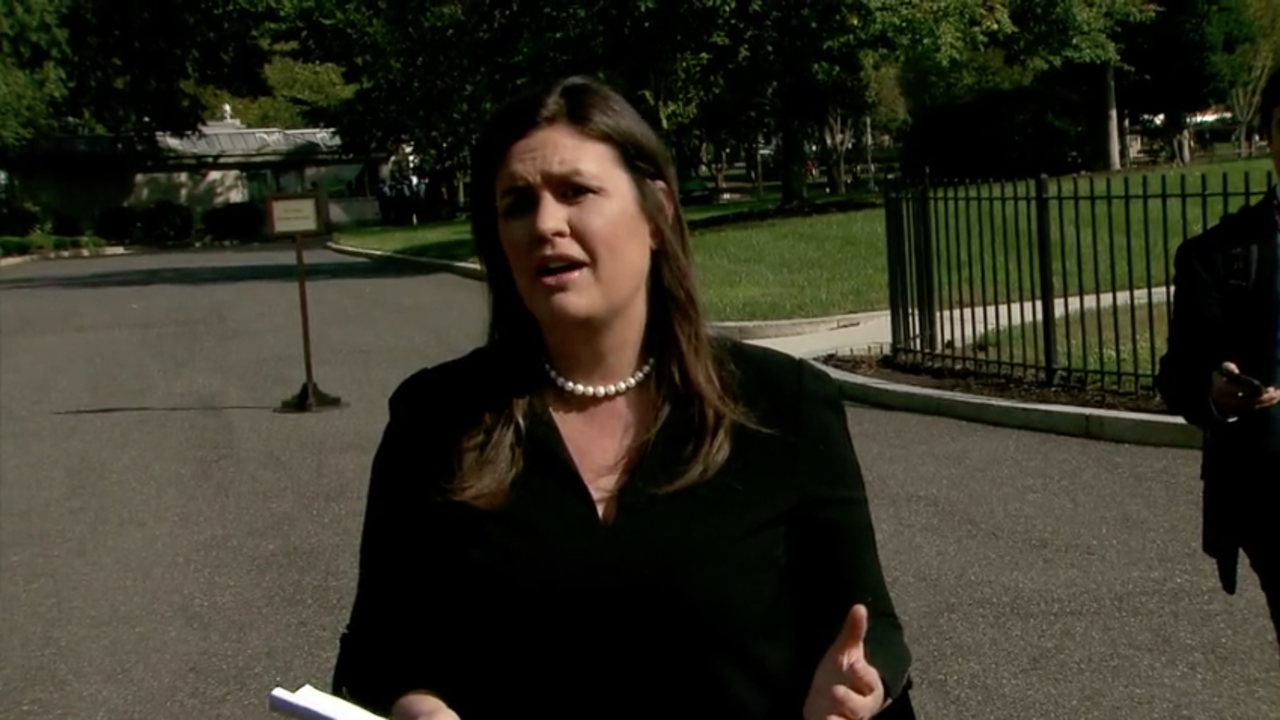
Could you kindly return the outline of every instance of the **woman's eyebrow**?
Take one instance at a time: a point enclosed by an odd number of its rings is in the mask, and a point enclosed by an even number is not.
[[[563,182],[570,181],[585,182],[594,184],[599,182],[595,176],[588,171],[580,168],[568,168],[570,169],[545,171],[539,174],[541,179],[552,182]],[[525,179],[521,178],[512,180],[499,194],[499,200],[511,196],[520,194],[528,191],[533,183]]]

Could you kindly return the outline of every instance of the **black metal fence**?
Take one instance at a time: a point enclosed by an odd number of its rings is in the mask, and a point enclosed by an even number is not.
[[[954,368],[1051,384],[1068,384],[1124,393],[1151,393],[1159,358],[1165,349],[1176,246],[1247,204],[1260,201],[1275,183],[1266,161],[1246,161],[1207,174],[1180,169],[1104,178],[1042,178],[1011,182],[951,183],[896,177],[886,187],[886,220],[893,355],[897,361]]]

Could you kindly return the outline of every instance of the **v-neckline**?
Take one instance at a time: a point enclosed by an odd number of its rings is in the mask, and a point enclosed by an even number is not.
[[[607,521],[599,511],[590,488],[569,449],[568,445],[547,401],[541,398],[533,398],[529,405],[530,415],[528,419],[530,439],[546,448],[555,461],[563,465],[577,501],[582,503],[591,514],[601,532],[615,531],[629,509],[651,484],[657,468],[655,464],[662,453],[669,417],[660,416],[658,427],[647,446],[642,448],[632,463],[625,469],[614,499],[613,518]]]

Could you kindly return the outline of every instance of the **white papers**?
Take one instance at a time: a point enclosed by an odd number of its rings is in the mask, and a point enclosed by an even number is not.
[[[294,693],[279,687],[271,691],[269,699],[269,707],[272,712],[300,720],[384,720],[360,707],[308,685],[304,685]]]

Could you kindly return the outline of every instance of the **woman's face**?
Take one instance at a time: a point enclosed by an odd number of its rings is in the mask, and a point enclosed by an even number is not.
[[[642,209],[637,190],[614,147],[561,124],[535,130],[511,147],[496,178],[499,239],[521,297],[544,331],[585,324],[637,323],[642,332],[647,305],[647,284],[652,252],[657,235]]]

